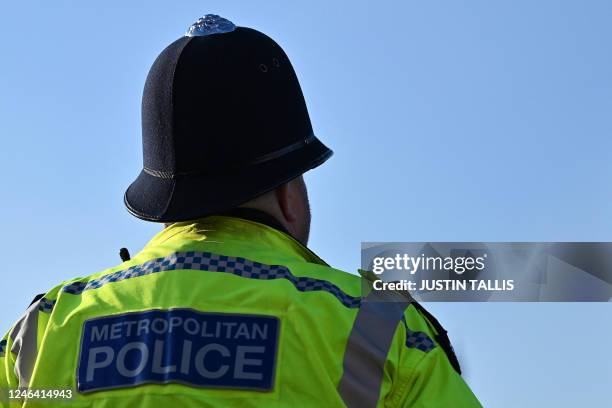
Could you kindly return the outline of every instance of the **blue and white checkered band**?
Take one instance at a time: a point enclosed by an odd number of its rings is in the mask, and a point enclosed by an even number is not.
[[[43,312],[50,313],[53,309],[54,306],[56,302],[57,301],[55,299],[51,300],[44,297],[40,299],[38,309]]]
[[[205,36],[215,34],[225,33],[234,31],[237,27],[230,21],[217,15],[212,14],[208,14],[199,19],[193,24],[189,28],[185,35],[186,37]]]
[[[349,295],[337,286],[329,281],[308,277],[294,276],[287,267],[279,265],[269,265],[239,257],[221,255],[205,252],[198,252],[191,251],[173,253],[165,257],[150,260],[140,265],[135,265],[123,270],[116,271],[88,281],[74,281],[64,286],[62,291],[75,295],[79,295],[85,291],[97,289],[108,284],[150,274],[178,270],[195,270],[226,273],[250,279],[265,280],[283,279],[289,281],[299,292],[312,292],[316,291],[327,292],[338,299],[343,305],[349,308],[359,308],[361,303],[361,297]]]
[[[402,321],[406,330],[406,340],[405,345],[409,348],[415,348],[427,353],[435,348],[436,344],[426,333],[417,331],[413,331],[408,328],[407,323],[405,317],[402,317]]]

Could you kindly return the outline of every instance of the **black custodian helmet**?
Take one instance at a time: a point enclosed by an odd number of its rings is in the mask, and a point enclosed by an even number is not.
[[[279,45],[263,33],[244,27],[237,27],[227,20],[215,15],[206,15],[191,26],[186,35],[171,44],[157,57],[146,79],[142,103],[143,170],[126,191],[124,200],[129,212],[141,219],[160,222],[174,222],[194,219],[230,209],[277,187],[321,164],[333,153],[315,137],[299,82],[288,58]]]

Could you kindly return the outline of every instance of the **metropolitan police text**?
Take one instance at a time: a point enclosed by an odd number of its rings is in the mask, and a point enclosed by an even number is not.
[[[267,352],[264,346],[237,345],[235,351],[224,344],[224,340],[255,340],[264,341],[268,339],[268,325],[264,323],[221,321],[211,322],[178,316],[173,316],[168,319],[160,318],[121,321],[92,327],[88,341],[91,345],[100,344],[88,350],[85,381],[93,381],[96,371],[114,363],[119,374],[125,377],[136,377],[148,366],[152,373],[168,373],[177,372],[189,375],[192,363],[200,376],[213,379],[222,377],[233,367],[232,378],[258,380],[264,376],[260,371],[247,371],[246,366],[257,367],[263,365],[263,355]],[[149,344],[150,340],[149,335],[170,335],[174,332],[185,333],[196,338],[209,338],[213,341],[196,350],[191,340],[183,339],[176,346],[181,347],[180,358],[170,364],[162,364],[164,351],[168,347],[165,340],[158,339]],[[206,361],[211,352],[216,357],[220,356],[231,358],[232,362],[213,369],[207,368]],[[125,343],[118,349],[105,345],[110,341],[129,338],[133,336],[135,341]],[[140,361],[135,367],[128,367],[128,353],[138,352],[141,356]]]
[[[250,324],[234,322],[216,322],[210,326],[208,321],[199,321],[194,318],[188,318],[184,319],[179,316],[172,316],[169,320],[161,318],[149,319],[147,318],[136,321],[124,321],[111,324],[106,324],[100,327],[96,326],[92,327],[91,337],[90,341],[93,343],[110,339],[118,339],[124,337],[147,335],[150,331],[156,334],[161,334],[172,333],[176,328],[180,328],[190,335],[196,335],[205,338],[248,339],[249,340],[257,339],[266,340],[268,336],[268,326],[255,323]]]

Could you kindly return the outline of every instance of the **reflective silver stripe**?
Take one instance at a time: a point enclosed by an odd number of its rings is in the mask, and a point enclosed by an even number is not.
[[[41,300],[38,300],[31,305],[15,325],[10,334],[13,344],[10,351],[16,355],[15,367],[14,368],[15,374],[19,380],[19,388],[23,387],[27,388],[32,375],[35,362],[37,358],[38,349],[37,344],[38,320],[39,307]]]
[[[347,342],[343,363],[343,373],[338,386],[338,391],[347,407],[376,407],[379,397],[384,371],[384,367],[393,338],[406,308],[409,304],[409,300],[396,292],[380,291],[372,290],[368,296],[363,300]]]

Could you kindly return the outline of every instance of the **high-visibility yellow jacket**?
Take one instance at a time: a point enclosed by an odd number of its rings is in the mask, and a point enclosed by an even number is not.
[[[53,406],[98,407],[234,406],[239,407],[373,406],[383,407],[480,407],[479,403],[435,340],[436,333],[431,323],[415,307],[388,302],[368,302],[361,298],[361,278],[332,268],[287,234],[257,222],[226,216],[212,216],[193,222],[172,224],[157,235],[134,258],[118,266],[87,277],[64,282],[36,300],[0,343],[0,385],[2,406],[49,407]]]

